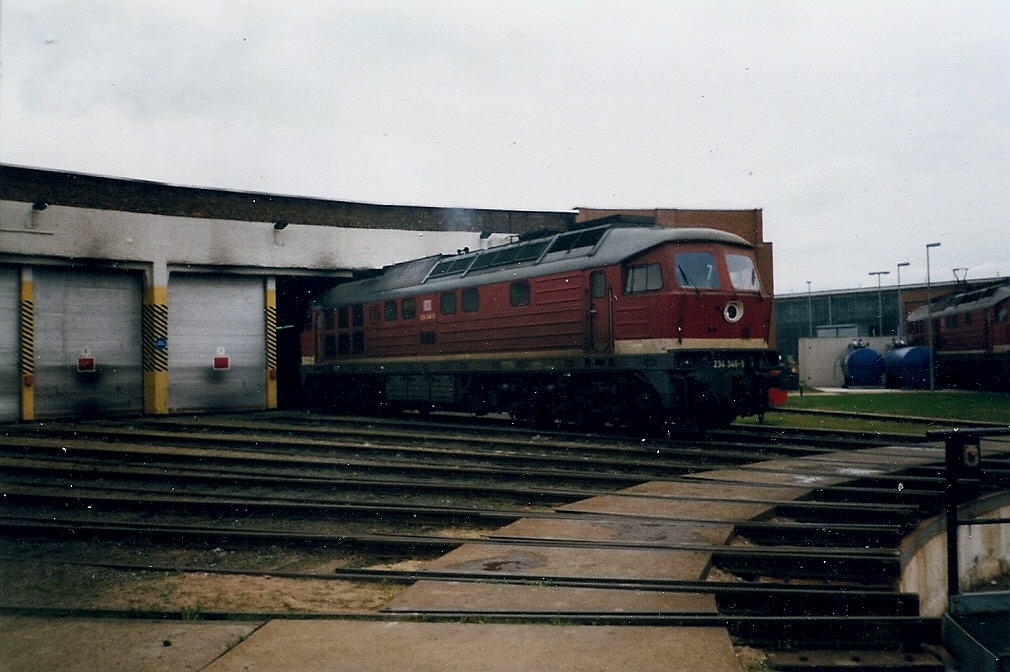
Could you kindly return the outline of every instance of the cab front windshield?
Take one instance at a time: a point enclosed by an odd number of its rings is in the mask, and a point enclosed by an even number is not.
[[[720,281],[714,254],[707,251],[680,251],[675,253],[674,258],[677,281],[679,286],[687,288],[709,288],[714,289],[720,287]]]
[[[752,259],[749,255],[729,253],[726,256],[726,263],[731,283],[734,289],[744,291],[760,291],[760,282]]]
[[[677,284],[681,287],[699,289],[718,289],[724,286],[725,279],[720,277],[721,273],[716,262],[716,253],[708,251],[682,251],[674,253],[674,261]],[[731,288],[738,291],[760,291],[760,281],[752,257],[745,253],[725,253],[725,266]]]

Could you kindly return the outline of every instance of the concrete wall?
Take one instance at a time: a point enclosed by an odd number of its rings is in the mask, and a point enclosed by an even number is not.
[[[842,363],[849,350],[848,346],[855,339],[848,337],[841,338],[804,338],[799,340],[799,381],[805,387],[841,387],[845,384]],[[861,337],[861,341],[882,355],[886,354],[893,345],[895,337],[886,336],[884,337]]]
[[[140,265],[158,277],[170,267],[227,272],[255,271],[290,275],[323,274],[341,269],[372,269],[413,258],[440,253],[453,253],[458,249],[507,242],[509,236],[499,233],[482,240],[478,231],[416,231],[322,227],[291,222],[284,230],[276,230],[272,222],[255,222],[158,215],[53,205],[36,212],[28,202],[0,201],[0,262],[31,263],[62,260],[73,263],[118,262]]]
[[[920,616],[939,617],[948,609],[947,580],[946,536],[943,515],[923,523],[904,543],[901,552],[901,566],[900,591],[917,593],[920,598]],[[966,592],[978,588],[993,579],[1010,571],[1010,524],[992,524],[975,526],[960,526],[958,532],[959,591]],[[981,500],[961,509],[961,517],[996,518],[1010,518],[1010,493],[1003,492]]]
[[[298,350],[295,331],[278,333],[277,315],[285,315],[286,325],[299,325],[307,295],[358,271],[368,271],[413,258],[509,242],[511,235],[467,230],[438,231],[318,226],[290,220],[280,229],[271,221],[247,221],[102,209],[28,201],[0,200],[0,304],[21,330],[17,339],[2,331],[0,405],[4,419],[102,415],[139,412],[159,414],[181,409],[219,410],[240,402],[243,408],[277,408],[279,387],[283,385],[296,403]],[[209,375],[214,345],[227,345],[230,351],[246,353],[243,366],[228,367],[228,374],[215,374],[219,394],[212,398],[204,377]],[[98,372],[84,377],[75,365],[81,345],[103,342],[112,334],[130,347],[102,349]],[[110,313],[121,279],[135,292],[129,300]],[[200,343],[195,363],[185,361],[188,341],[213,336],[215,344]],[[106,393],[121,386],[110,372],[133,371],[128,393]],[[224,280],[246,287],[240,302],[224,291]],[[248,394],[221,393],[229,380]],[[187,308],[205,317],[197,322],[183,320]],[[278,293],[278,277],[303,283],[280,283],[291,291]],[[239,343],[255,343],[256,353],[236,349]],[[194,279],[197,288],[188,294],[176,292]]]

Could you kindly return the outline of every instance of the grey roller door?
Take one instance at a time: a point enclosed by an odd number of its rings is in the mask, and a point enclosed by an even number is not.
[[[262,278],[241,276],[220,276],[172,273],[168,293],[169,315],[169,406],[171,411],[264,409],[266,405],[265,352],[264,282]],[[228,370],[214,370],[214,357],[228,357]]]
[[[142,300],[142,279],[139,273],[105,270],[91,271],[55,268],[36,268],[33,272],[36,333],[35,346],[35,408],[37,417],[92,416],[141,413],[143,409],[143,381],[141,348]],[[94,371],[79,371],[78,363],[83,359],[94,359]]]
[[[18,331],[19,321],[20,273],[18,268],[0,265],[0,421],[12,421],[20,418],[19,351],[19,340]]]

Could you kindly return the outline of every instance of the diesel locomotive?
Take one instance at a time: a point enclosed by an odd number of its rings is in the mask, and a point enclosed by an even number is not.
[[[910,344],[928,346],[928,319],[933,319],[933,343],[936,365],[936,383],[943,387],[1004,392],[1010,392],[1010,281],[1005,279],[966,288],[962,291],[936,299],[931,306],[921,306],[907,317]]]
[[[650,432],[696,431],[725,426],[738,417],[765,413],[779,368],[779,355],[768,347],[773,297],[762,289],[752,245],[735,234],[711,229],[608,224],[526,238],[484,250],[422,258],[388,267],[376,276],[339,285],[311,301],[301,341],[303,391],[311,404],[349,412],[453,410],[478,414],[507,413],[518,422],[539,428],[565,422],[592,429],[607,425],[634,427]]]

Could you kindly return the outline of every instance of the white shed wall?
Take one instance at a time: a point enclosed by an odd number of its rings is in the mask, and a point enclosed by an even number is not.
[[[286,274],[296,274],[300,271],[335,271],[341,269],[370,269],[432,254],[453,253],[464,247],[477,248],[506,241],[508,237],[498,233],[483,241],[476,232],[425,232],[381,229],[352,229],[291,223],[282,230],[276,230],[271,222],[254,222],[178,217],[50,205],[43,211],[33,211],[30,203],[0,201],[0,262],[10,253],[21,257],[76,258],[148,263],[158,266],[191,266],[222,271],[245,269],[281,270]]]
[[[842,363],[849,350],[848,345],[856,339],[849,337],[839,338],[802,338],[799,342],[799,381],[805,387],[844,387],[844,378]],[[895,340],[892,335],[882,337],[860,337],[861,341],[882,355],[886,354],[893,346]]]
[[[20,410],[20,389],[19,380],[20,364],[19,335],[18,330],[20,306],[20,278],[18,269],[14,267],[0,266],[0,421],[12,421],[18,419]]]

